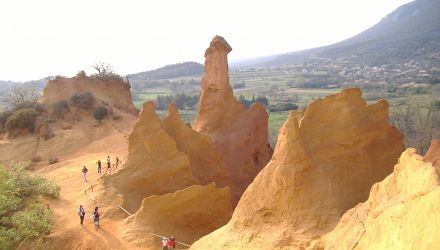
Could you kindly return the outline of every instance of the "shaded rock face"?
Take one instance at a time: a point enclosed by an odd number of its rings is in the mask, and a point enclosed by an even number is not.
[[[366,200],[371,186],[389,174],[404,148],[402,135],[388,123],[388,105],[384,100],[370,106],[363,100],[359,89],[347,89],[338,94],[316,100],[303,112],[292,111],[287,121],[280,130],[275,152],[270,162],[258,175],[242,196],[230,222],[225,226],[204,237],[195,243],[191,249],[299,249],[310,247],[313,242],[335,227],[344,212],[358,203]]]
[[[64,100],[69,101],[71,97],[77,93],[84,92],[88,92],[92,93],[97,101],[96,105],[103,105],[104,103],[116,108],[124,112],[132,114],[136,114],[136,110],[132,102],[132,98],[130,90],[130,84],[120,80],[102,80],[92,77],[88,77],[84,75],[72,77],[72,78],[59,77],[48,81],[46,86],[43,91],[43,95],[39,101],[47,105],[51,109],[57,103]]]
[[[195,130],[203,134],[209,135],[223,159],[231,180],[229,184],[231,188],[234,203],[238,202],[239,198],[247,187],[258,173],[267,163],[270,159],[272,151],[268,143],[268,115],[264,108],[260,103],[253,106],[248,110],[235,98],[229,81],[227,55],[232,49],[223,37],[217,36],[211,42],[209,47],[205,53],[205,73],[203,77],[201,85],[202,89],[199,106],[200,106],[195,122]]]
[[[429,161],[430,162],[440,170],[440,140],[433,140],[429,149],[427,153],[425,154],[424,159],[425,161]]]
[[[150,235],[151,232],[156,234],[169,236],[170,232],[181,242],[189,244],[227,223],[232,214],[232,209],[230,203],[230,193],[229,188],[216,188],[214,183],[207,186],[195,185],[179,191],[160,196],[155,195],[144,199],[141,207],[136,213],[125,220],[123,226],[124,229],[122,233],[123,237],[135,246],[150,249],[158,249],[161,247],[160,242],[155,236]]]
[[[323,238],[325,249],[430,249],[437,249],[440,245],[440,202],[440,175],[438,169],[415,153],[415,149],[409,148],[402,155],[392,174],[372,187],[368,200],[346,212],[335,229]],[[440,149],[436,148],[436,155],[440,154]],[[432,154],[435,148],[431,149]]]

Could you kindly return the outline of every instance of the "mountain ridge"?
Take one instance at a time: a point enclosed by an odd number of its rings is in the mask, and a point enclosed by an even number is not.
[[[440,7],[440,1],[430,0],[417,0],[401,6],[383,18],[380,22],[355,36],[334,44],[300,51],[296,51],[283,54],[262,62],[257,60],[245,61],[239,64],[233,65],[236,67],[268,67],[305,61],[311,58],[316,58],[343,59],[354,62],[371,65],[378,65],[392,63],[399,63],[413,59],[440,62],[440,52],[437,51],[440,46]]]

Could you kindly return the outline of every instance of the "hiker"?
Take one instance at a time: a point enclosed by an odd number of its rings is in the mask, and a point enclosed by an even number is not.
[[[172,235],[169,239],[167,244],[170,250],[174,250],[176,246],[175,237],[173,236]]]
[[[120,161],[118,157],[116,157],[116,171],[118,168],[119,163],[120,165]]]
[[[110,172],[111,174],[111,163],[110,158],[111,157],[107,156],[107,174],[109,170]]]
[[[162,240],[162,250],[168,250],[168,242],[169,240],[165,237],[163,237]]]
[[[78,210],[78,214],[80,218],[80,224],[83,225],[83,221],[85,216],[85,211],[83,207],[82,206],[81,204]]]
[[[98,174],[101,174],[101,161],[99,160],[98,159],[97,164]]]
[[[84,177],[84,181],[87,182],[87,174],[88,170],[85,165],[84,165],[82,169],[83,177]]]
[[[98,207],[95,207],[93,214],[92,214],[95,227],[96,230],[99,229],[99,224],[100,214],[98,210]]]

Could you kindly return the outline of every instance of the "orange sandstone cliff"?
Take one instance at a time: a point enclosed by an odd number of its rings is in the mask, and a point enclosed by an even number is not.
[[[132,243],[132,245],[143,248],[151,247],[158,250],[160,239],[150,234],[151,233],[168,236],[172,234],[177,237],[178,241],[189,244],[203,236],[226,224],[231,217],[223,215],[232,213],[231,203],[227,202],[230,198],[230,192],[228,188],[216,188],[214,183],[206,186],[194,185],[182,190],[160,196],[154,195],[144,199],[142,203],[142,207],[132,216],[128,217],[123,223],[123,228],[122,235],[124,239]]]
[[[199,184],[190,171],[190,161],[188,155],[178,150],[176,143],[166,132],[161,126],[161,121],[159,117],[155,112],[155,105],[152,101],[144,104],[142,111],[140,112],[138,121],[135,125],[129,137],[128,156],[125,166],[112,175],[103,177],[104,186],[110,187],[116,189],[123,197],[123,202],[122,206],[133,212],[140,208],[143,198],[153,195],[161,195],[183,189],[189,186]]]
[[[78,75],[72,78],[58,77],[48,81],[46,86],[43,91],[43,95],[39,101],[45,104],[50,108],[59,102],[64,100],[69,101],[72,96],[78,93],[84,92],[88,92],[92,93],[98,102],[97,105],[107,104],[124,112],[128,113],[135,114],[136,110],[132,102],[132,98],[130,90],[130,84],[118,79],[114,79],[102,80],[94,77],[90,77],[83,75]]]
[[[223,158],[228,174],[231,179],[230,185],[234,202],[236,203],[246,188],[252,181],[258,173],[267,163],[270,159],[272,151],[268,143],[268,115],[263,106],[258,103],[254,105],[248,110],[235,98],[229,80],[227,54],[232,50],[230,46],[223,37],[218,36],[214,37],[205,53],[205,73],[203,77],[201,85],[202,89],[199,106],[200,106],[195,122],[195,130],[199,132],[210,136],[219,153]]]
[[[375,249],[379,250],[394,249],[438,249],[440,245],[440,177],[439,170],[429,161],[416,154],[415,149],[409,148],[402,155],[392,174],[373,186],[367,201],[358,205],[346,212],[335,229],[325,237],[325,249]],[[432,146],[429,153],[440,155],[440,149],[436,142]]]
[[[333,229],[339,221],[343,213],[358,203],[366,200],[371,186],[392,172],[393,167],[404,148],[402,135],[388,123],[388,104],[384,101],[369,105],[363,100],[359,89],[347,89],[338,94],[314,101],[304,112],[291,112],[287,121],[280,130],[276,148],[271,160],[247,189],[240,200],[228,224],[195,242],[190,249],[301,249],[312,247],[319,238]]]
[[[433,140],[429,149],[427,153],[425,154],[424,159],[425,161],[429,161],[430,162],[440,170],[440,140]]]
[[[124,221],[121,234],[131,244],[138,247],[143,245],[149,249],[154,249],[160,246],[160,240],[151,236],[148,232],[174,236],[189,243],[225,224],[230,218],[232,214],[231,197],[229,187],[218,188],[227,178],[224,172],[222,159],[217,153],[208,136],[199,134],[186,125],[180,118],[174,104],[170,105],[168,117],[162,121],[155,112],[155,104],[151,102],[146,102],[129,138],[128,158],[126,164],[114,174],[102,177],[97,185],[93,187],[95,195],[90,201],[90,206],[100,205],[106,217],[115,219],[120,218],[124,215],[118,206],[121,206],[134,214]]]

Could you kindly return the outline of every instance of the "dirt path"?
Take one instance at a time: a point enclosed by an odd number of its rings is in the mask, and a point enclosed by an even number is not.
[[[109,155],[114,163],[116,155],[122,160],[127,154],[127,140],[123,133],[115,133],[91,144],[73,155],[72,158],[43,168],[37,171],[36,174],[42,175],[54,181],[61,187],[60,199],[48,201],[53,213],[55,227],[52,234],[47,239],[47,246],[44,248],[59,249],[132,249],[118,237],[117,232],[118,221],[106,221],[104,217],[100,230],[96,231],[92,221],[89,217],[93,210],[91,207],[85,207],[86,215],[83,226],[80,225],[77,210],[80,204],[86,204],[86,195],[91,195],[93,194],[82,192],[98,180],[98,176],[96,162],[99,158],[103,163],[102,172],[105,173],[105,164],[107,155]],[[81,171],[83,165],[86,165],[88,169],[88,182],[84,181]]]

